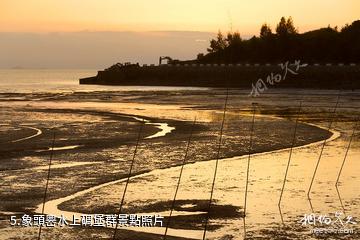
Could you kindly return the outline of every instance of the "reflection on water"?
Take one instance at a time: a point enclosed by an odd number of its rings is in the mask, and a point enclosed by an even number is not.
[[[170,126],[166,123],[156,123],[152,124],[154,125],[162,131],[160,131],[150,136],[146,137],[146,139],[148,139],[160,137],[164,136],[169,133],[171,133],[174,129],[175,131],[175,127],[172,127]]]
[[[255,154],[251,156],[250,176],[248,200],[248,208],[246,222],[248,231],[256,231],[277,222],[281,221],[280,214],[277,206],[289,152],[287,149],[263,154]],[[285,224],[296,225],[302,215],[311,213],[311,209],[306,196],[306,191],[310,182],[314,165],[317,159],[322,141],[293,149],[293,155],[282,203],[282,210]],[[331,214],[342,210],[334,186],[339,167],[340,167],[348,138],[348,133],[341,137],[337,133],[332,136],[325,149],[323,159],[316,178],[312,194],[313,198],[312,202],[316,213]],[[146,203],[166,201],[172,198],[180,168],[180,166],[161,170],[155,170],[151,172],[133,177],[127,193],[126,201],[131,203],[138,202],[142,208],[146,208]],[[218,204],[230,204],[242,208],[246,173],[246,156],[220,160],[214,194],[214,198]],[[205,200],[209,199],[212,175],[215,165],[215,160],[185,165],[177,200],[186,200],[190,199]],[[354,192],[359,192],[360,179],[358,175],[360,168],[356,161],[360,156],[360,149],[351,149],[348,156],[348,165],[344,166],[341,191],[343,200],[347,209],[354,217],[360,213],[359,198]],[[70,216],[76,213],[57,210],[58,204],[74,199],[80,201],[84,194],[97,191],[97,195],[110,195],[114,193],[114,188],[124,188],[124,179],[100,185],[64,198],[50,201],[46,204],[46,212],[56,214],[66,214]],[[207,234],[209,238],[218,238],[227,234],[231,235],[236,239],[243,239],[242,218],[237,217],[232,219],[212,219],[209,225],[222,224],[221,228]],[[202,239],[203,230],[181,230],[171,229],[168,234],[174,236],[185,236],[196,239]],[[131,228],[135,231],[149,232],[163,234],[165,228]],[[164,216],[168,216],[168,211],[160,212]],[[337,128],[342,129],[342,125],[337,123]]]
[[[273,225],[280,226],[281,221],[278,205],[279,198],[289,153],[288,149],[269,153],[251,155],[250,176],[246,222],[247,231],[265,235],[262,230],[270,230]],[[189,106],[180,101],[171,105],[160,105],[150,102],[113,102],[28,101],[24,102],[11,102],[13,107],[46,108],[92,109],[102,111],[139,115],[146,117],[165,118],[157,123],[160,130],[155,137],[171,134],[172,129],[167,124],[165,119],[183,119],[192,120],[195,114],[200,121],[218,121],[219,109],[212,106],[207,109],[199,109],[183,108]],[[304,232],[294,232],[302,235],[306,238],[311,238],[308,231],[300,226],[298,222],[302,215],[311,213],[311,208],[306,194],[321,147],[321,143],[312,144],[294,149],[281,207],[285,226],[295,226]],[[343,211],[335,187],[335,183],[345,152],[353,126],[351,122],[334,122],[333,128],[342,135],[334,134],[331,140],[326,145],[312,191],[312,204],[316,213],[323,214],[333,214],[337,211]],[[129,186],[126,196],[127,206],[134,202],[141,211],[133,212],[138,214],[151,211],[151,206],[157,203],[166,203],[173,198],[179,173],[180,167],[173,167],[166,169],[159,169],[132,177]],[[217,205],[230,205],[238,209],[243,208],[246,173],[246,157],[239,156],[229,159],[220,160],[219,164],[214,193],[214,199]],[[201,202],[209,199],[212,180],[215,164],[214,160],[194,163],[185,166],[177,199],[179,201],[188,201]],[[360,196],[356,193],[360,192],[360,179],[358,175],[360,168],[357,159],[360,159],[359,141],[357,137],[350,149],[347,160],[340,180],[339,191],[347,214],[358,217],[360,213]],[[57,215],[63,214],[71,219],[73,212],[68,211],[64,208],[58,209],[58,205],[72,201],[79,203],[84,202],[82,197],[87,194],[94,194],[94,196],[109,196],[117,200],[120,195],[115,194],[124,189],[124,180],[117,180],[90,188],[62,198],[52,200],[46,203],[45,212]],[[221,227],[207,233],[208,238],[218,238],[228,235],[228,239],[242,239],[244,232],[242,226],[243,220],[240,216],[230,218],[211,218],[209,226],[220,225]],[[325,108],[332,107],[332,102],[324,96],[332,92],[324,92],[307,96],[305,110],[309,112],[303,120],[327,126],[327,115],[323,114]],[[264,106],[262,114],[267,110],[277,109],[278,116],[282,114],[286,115],[286,107],[290,105],[297,106],[300,98],[287,93],[282,95],[265,95],[256,100]],[[201,229],[172,229],[167,234],[175,236],[184,236],[201,239],[203,233]],[[341,111],[353,114],[359,104],[350,97],[342,99]],[[132,228],[131,230],[164,234],[165,228]],[[92,162],[71,162],[64,164],[54,164],[54,168],[78,166],[85,164],[96,164]],[[255,100],[245,97],[240,97],[237,101],[238,109],[249,105]],[[200,215],[204,212],[175,211],[173,216],[189,215]],[[243,116],[230,106],[228,117],[235,113],[239,117]],[[202,96],[200,100],[204,106],[212,96],[207,98]],[[194,207],[193,203],[187,203],[181,206],[186,209]],[[157,211],[164,216],[170,214],[168,210]],[[45,170],[48,166],[40,166],[35,170]],[[100,201],[94,201],[90,204],[97,205]],[[1,106],[6,106],[8,102],[1,102]],[[39,204],[37,212],[42,208]],[[271,111],[265,115],[272,115]],[[267,136],[263,136],[265,142]],[[236,98],[232,96],[231,100]]]
[[[55,169],[66,168],[80,166],[96,164],[100,164],[102,162],[74,162],[70,163],[54,164],[51,165],[51,169]],[[48,166],[43,166],[31,168],[33,170],[48,170],[49,166],[47,165]]]
[[[28,127],[22,126],[25,128],[31,129],[36,131],[36,133],[31,135],[27,137],[22,138],[11,141],[13,143],[14,143],[26,140],[33,138],[42,134],[42,131],[40,129],[32,127]]]
[[[171,131],[175,130],[175,127],[171,127],[166,123],[155,123],[151,122],[148,120],[142,118],[134,117],[133,117],[134,119],[142,122],[143,121],[147,124],[156,126],[156,127],[161,130],[150,136],[145,137],[145,139],[150,139],[164,136],[169,133],[171,133]]]
[[[51,151],[49,150],[54,151],[69,150],[75,149],[80,147],[82,145],[71,145],[71,146],[55,147],[51,148],[50,146],[48,149],[42,150],[37,150],[34,152],[40,152]]]

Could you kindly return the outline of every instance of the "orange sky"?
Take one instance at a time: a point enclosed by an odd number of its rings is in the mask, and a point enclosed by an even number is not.
[[[220,29],[227,31],[232,27],[233,30],[238,30],[243,34],[257,34],[262,23],[267,22],[274,28],[281,16],[292,16],[300,32],[329,25],[334,26],[342,26],[346,23],[350,23],[354,20],[360,19],[360,0],[354,0],[218,0],[95,0],[0,0],[0,32],[47,32],[70,31],[143,31],[176,30],[207,31],[214,32]]]

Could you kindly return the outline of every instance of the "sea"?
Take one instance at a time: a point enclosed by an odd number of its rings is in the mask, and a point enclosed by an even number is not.
[[[164,91],[187,90],[204,90],[207,88],[185,87],[175,87],[153,86],[116,86],[94,85],[79,85],[79,78],[95,76],[98,70],[94,69],[0,69],[0,93],[37,93],[42,92],[46,93],[67,92],[78,92],[85,91],[83,92],[102,91],[152,91],[156,90]]]

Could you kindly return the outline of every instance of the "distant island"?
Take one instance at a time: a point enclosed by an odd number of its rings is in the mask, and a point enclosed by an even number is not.
[[[270,74],[275,74],[285,71],[284,67],[299,62],[306,63],[307,67],[303,68],[297,73],[289,76],[286,80],[279,83],[279,87],[290,88],[353,89],[360,89],[360,20],[355,21],[350,25],[346,25],[339,30],[335,27],[328,27],[299,34],[291,18],[282,17],[277,25],[274,33],[269,25],[262,24],[259,37],[254,36],[246,40],[242,39],[239,32],[229,32],[225,37],[219,30],[216,39],[211,39],[207,54],[199,53],[196,59],[184,61],[175,60],[168,56],[159,57],[159,65],[143,65],[128,63],[118,63],[104,70],[98,72],[97,76],[80,79],[80,84],[163,86],[226,87],[239,88],[250,88],[258,79],[264,79]],[[167,63],[163,64],[164,59]]]

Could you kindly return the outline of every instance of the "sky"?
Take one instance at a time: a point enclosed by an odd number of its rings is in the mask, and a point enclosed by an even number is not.
[[[327,25],[343,25],[360,17],[360,0],[242,0],[118,0],[0,0],[0,30],[14,32],[81,31],[85,30],[96,31],[168,31],[178,30],[185,31],[202,31],[215,32],[219,29],[233,29],[245,34],[256,34],[261,24],[266,22],[274,26],[279,20],[281,16],[292,16],[302,32],[303,31]]]
[[[124,32],[120,31],[116,32],[87,32],[82,32],[27,33],[0,33],[0,68],[54,68],[67,69],[71,68],[84,69],[103,69],[108,67],[117,62],[138,62],[141,64],[157,64],[160,56],[170,56],[176,59],[192,59],[196,58],[197,53],[205,52],[209,44],[208,39],[214,37],[214,33],[206,32]]]
[[[68,65],[75,67],[100,67],[115,59],[137,59],[143,63],[156,63],[159,53],[153,49],[163,49],[162,53],[174,54],[173,57],[189,59],[196,57],[197,52],[205,52],[210,38],[220,29],[225,32],[230,31],[239,31],[243,37],[258,35],[260,27],[263,23],[268,23],[274,29],[281,16],[292,16],[295,24],[300,32],[328,26],[342,26],[360,18],[360,0],[223,0],[77,0],[0,0],[0,32],[3,39],[0,39],[0,67],[8,67],[14,65],[24,65],[31,67],[49,66],[50,55],[59,54],[51,48],[56,48],[64,55],[61,61],[50,61],[54,67],[64,67]],[[108,44],[107,48],[117,48],[114,52],[107,50],[108,58],[104,55],[97,63],[88,61],[84,56],[82,65],[80,56],[76,65],[71,56],[75,52],[79,54],[87,51],[82,46],[80,51],[75,50],[80,41],[86,41],[90,53],[86,54],[87,58],[92,57],[91,52],[98,52],[91,49],[102,44]],[[33,54],[36,51],[40,56],[33,55],[33,62],[23,61],[24,54]],[[104,39],[112,32],[117,32],[118,42]],[[173,50],[174,44],[169,41],[181,44],[182,51]],[[5,49],[7,54],[12,54],[11,62],[3,58]],[[188,39],[182,43],[174,39],[180,36]],[[138,47],[148,45],[150,49]],[[147,38],[153,44],[147,45]],[[58,33],[58,38],[54,38],[54,33]],[[40,42],[48,47],[42,48]],[[67,58],[64,53],[70,54]],[[52,44],[46,41],[54,41]]]

